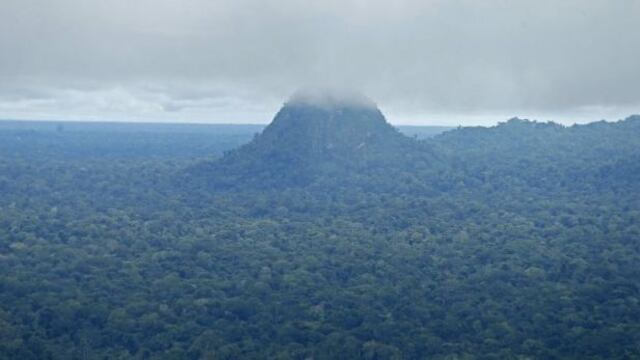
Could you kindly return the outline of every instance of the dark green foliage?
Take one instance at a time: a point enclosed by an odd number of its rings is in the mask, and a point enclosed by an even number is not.
[[[32,132],[27,143],[12,130],[2,130],[0,148],[0,359],[101,359],[110,358],[171,359],[324,359],[347,358],[374,359],[518,359],[599,359],[640,358],[640,118],[622,121],[569,127],[514,119],[493,128],[462,128],[422,141],[402,137],[382,121],[372,125],[381,132],[362,157],[351,147],[363,128],[354,123],[338,124],[339,134],[310,126],[293,137],[266,133],[218,163],[195,159],[206,154],[204,148],[231,150],[230,138],[212,137],[210,143],[140,131],[124,140],[91,131],[84,138],[69,124],[62,131]],[[154,153],[141,145],[161,142],[180,150]],[[285,173],[306,164],[305,178]],[[322,147],[328,139],[340,144],[330,150]],[[117,148],[125,142],[131,151],[127,156]],[[299,155],[294,162],[271,159]]]

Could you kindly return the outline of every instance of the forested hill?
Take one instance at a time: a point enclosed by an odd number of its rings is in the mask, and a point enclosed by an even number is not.
[[[526,191],[585,190],[634,186],[639,174],[636,160],[639,156],[640,116],[633,116],[615,123],[601,122],[567,127],[551,122],[538,122],[515,118],[492,127],[470,127],[454,129],[421,141],[403,135],[389,125],[375,105],[342,103],[326,105],[303,102],[290,102],[282,108],[268,127],[250,143],[228,153],[220,160],[202,162],[189,170],[188,177],[208,184],[212,191],[228,189],[276,189],[302,187],[323,191],[354,186],[371,191],[425,193],[450,190],[454,188],[494,190],[508,186]]]
[[[575,125],[568,127],[550,122],[543,123],[515,118],[493,127],[461,128],[441,134],[430,141],[447,160],[450,166],[461,170],[466,176],[465,183],[497,189],[504,186],[516,186],[524,190],[532,190],[539,189],[545,191],[562,188],[567,191],[576,190],[592,191],[623,186],[637,186],[640,175],[636,160],[640,157],[640,116],[631,116],[624,120],[612,123],[603,121],[584,125]]]
[[[251,142],[253,129],[197,127],[170,132],[119,130],[106,126],[40,124],[51,129],[0,129],[0,359],[637,359],[640,352],[640,118],[565,127],[555,124],[514,119],[493,127],[460,128],[423,140],[403,136],[388,125],[380,112],[368,103],[321,107],[291,102],[281,110],[273,124]]]
[[[209,183],[212,190],[230,188],[258,188],[262,189],[312,186],[330,178],[346,181],[354,176],[365,175],[398,167],[399,162],[405,164],[408,157],[418,153],[417,148],[423,147],[416,140],[403,135],[389,124],[374,104],[367,102],[344,102],[330,98],[320,103],[302,99],[292,99],[279,111],[270,125],[249,143],[226,154],[222,159],[205,162],[192,168],[188,175],[191,178],[199,178]]]

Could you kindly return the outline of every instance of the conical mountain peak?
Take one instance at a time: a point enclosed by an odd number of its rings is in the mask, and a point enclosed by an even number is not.
[[[212,166],[217,174],[224,173],[223,177],[229,179],[228,183],[241,184],[278,185],[285,186],[306,184],[318,177],[327,176],[331,173],[345,175],[362,171],[372,163],[394,162],[407,146],[412,146],[413,140],[401,134],[387,122],[384,116],[372,101],[361,95],[350,93],[307,92],[295,93],[282,107],[268,126],[249,143],[227,154]]]
[[[350,157],[360,152],[365,152],[370,148],[384,142],[401,136],[386,120],[384,116],[372,101],[363,96],[351,94],[341,95],[322,93],[307,93],[296,93],[290,100],[285,103],[272,122],[253,143],[267,153],[273,152],[283,154],[288,153],[289,158],[310,157]]]

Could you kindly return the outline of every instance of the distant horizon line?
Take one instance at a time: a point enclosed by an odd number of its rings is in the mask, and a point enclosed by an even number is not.
[[[49,123],[64,123],[125,124],[167,125],[208,125],[231,126],[260,126],[267,127],[272,121],[262,123],[254,122],[219,122],[193,121],[180,121],[170,120],[166,121],[148,120],[109,120],[101,119],[97,120],[87,119],[83,120],[73,119],[64,119],[66,120],[48,118],[44,119],[10,118],[0,118],[0,123],[4,122]],[[513,116],[494,121],[490,124],[467,124],[415,123],[398,123],[392,122],[387,118],[387,122],[393,126],[414,127],[440,127],[445,128],[468,127],[492,127],[508,121],[512,119],[519,119],[542,123],[553,123],[567,127],[577,125],[585,125],[604,121],[608,123],[614,123],[628,119],[635,116],[640,116],[640,113],[631,113],[621,118],[613,120],[609,119],[604,119],[581,122],[573,122],[569,124],[552,120],[541,120],[529,117]]]
[[[272,122],[262,123],[243,122],[241,123],[219,122],[206,122],[190,121],[186,122],[172,121],[122,120],[82,120],[70,119],[66,120],[50,119],[18,119],[0,118],[0,122],[16,122],[49,123],[83,123],[106,124],[136,124],[159,125],[208,125],[241,126],[267,126]],[[396,123],[388,122],[394,126],[404,126],[427,127],[443,127],[452,128],[465,125],[454,125],[430,124],[418,124]],[[477,125],[466,125],[467,126],[479,126]]]

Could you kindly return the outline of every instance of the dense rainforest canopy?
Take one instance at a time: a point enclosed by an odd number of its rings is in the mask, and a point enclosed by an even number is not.
[[[186,130],[161,125],[130,127],[63,125],[30,129],[7,126],[0,128],[0,358],[15,359],[425,359],[601,359],[640,358],[640,118],[572,126],[513,119],[493,127],[457,128],[429,138],[406,137],[386,123],[379,111],[366,105],[318,107],[292,102],[283,108],[268,129],[223,127]]]

